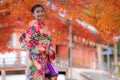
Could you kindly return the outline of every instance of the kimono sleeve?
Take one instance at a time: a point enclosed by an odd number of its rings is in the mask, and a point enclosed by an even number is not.
[[[22,49],[26,48],[25,42],[26,34],[27,33],[22,33],[19,39],[20,47]]]
[[[27,48],[29,44],[31,37],[31,36],[33,33],[33,32],[30,26],[29,26],[25,32],[21,34],[21,35],[19,39],[20,45],[21,45],[21,49]]]

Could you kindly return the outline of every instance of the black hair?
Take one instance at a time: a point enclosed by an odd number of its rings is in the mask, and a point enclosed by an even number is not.
[[[41,7],[45,13],[45,10],[43,6],[39,4],[37,4],[33,6],[31,12],[34,13],[34,11],[37,9],[35,8]]]

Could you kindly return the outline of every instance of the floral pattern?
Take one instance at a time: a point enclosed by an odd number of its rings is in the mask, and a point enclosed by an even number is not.
[[[24,49],[28,50],[29,54],[28,74],[27,76],[28,80],[34,80],[35,75],[33,74],[38,74],[40,78],[43,78],[40,80],[46,80],[45,77],[45,70],[46,64],[48,61],[48,56],[50,57],[50,60],[54,60],[55,58],[55,54],[53,46],[51,42],[51,38],[50,34],[43,24],[40,22],[36,20],[35,20],[31,22],[26,32],[21,35],[19,40],[21,44],[21,48],[26,48]],[[46,54],[46,49],[52,50],[53,54],[54,55],[49,56],[50,55]]]

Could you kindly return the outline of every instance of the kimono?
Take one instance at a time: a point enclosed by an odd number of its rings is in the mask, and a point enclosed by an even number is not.
[[[25,33],[24,33],[21,35],[19,40],[22,46],[21,47],[21,48],[25,48],[28,52],[29,59],[28,64],[28,70],[27,79],[30,80],[47,80],[45,76],[46,71],[47,69],[47,65],[46,67],[47,62],[50,62],[55,59],[55,52],[53,46],[51,42],[51,38],[50,34],[43,24],[40,22],[36,20],[33,20],[30,24],[28,28]],[[51,50],[53,54],[51,56],[47,54],[46,49]]]

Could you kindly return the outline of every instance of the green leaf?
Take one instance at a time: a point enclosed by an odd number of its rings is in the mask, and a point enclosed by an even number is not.
[[[88,15],[90,15],[90,11],[88,9],[84,9],[84,13]]]

